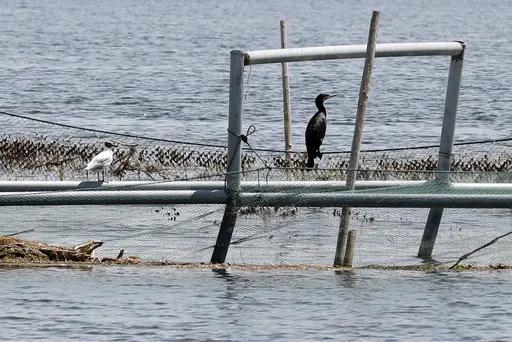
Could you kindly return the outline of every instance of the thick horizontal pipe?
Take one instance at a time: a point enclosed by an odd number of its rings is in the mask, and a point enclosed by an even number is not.
[[[18,206],[41,205],[106,205],[155,204],[224,204],[226,201],[226,193],[222,190],[143,190],[115,191],[106,190],[102,191],[82,191],[40,192],[4,193],[0,194],[0,206]]]
[[[224,190],[224,181],[182,181],[166,182],[144,181],[120,181],[114,182],[78,181],[0,181],[0,193],[5,192],[59,191],[68,190],[120,190],[124,191],[133,190]],[[309,188],[313,188],[318,191],[341,190],[345,188],[345,181],[271,181],[267,182],[249,181],[241,182],[242,189],[245,191],[280,191]],[[360,181],[356,183],[356,189],[369,189],[386,187],[405,186],[419,186],[424,184],[424,181]]]
[[[130,191],[139,190],[224,190],[224,181],[184,181],[164,182],[142,181],[99,182],[91,181],[0,181],[0,193],[11,192],[32,192],[76,190],[80,191],[99,190],[103,191],[108,190]],[[249,181],[243,181],[241,185],[244,192],[278,192],[296,190],[302,190],[314,192],[340,190],[345,190],[345,181],[271,181],[267,182]],[[458,191],[474,191],[493,192],[512,191],[512,183],[451,183],[451,188]],[[393,187],[419,187],[425,185],[427,181],[406,181],[393,180],[389,181],[356,181],[356,190],[366,190]]]
[[[257,194],[245,193],[240,194],[241,205],[262,206],[285,206],[308,207],[341,207],[345,206],[356,207],[391,207],[424,208],[440,207],[447,208],[512,208],[512,193],[506,194],[432,194],[410,193],[406,194],[386,193],[361,193],[339,192],[337,193],[305,193],[297,194],[275,193],[261,193]]]
[[[198,190],[202,189],[215,190],[223,190],[224,186],[224,182],[220,181],[210,182],[201,182],[181,181],[174,182],[136,181],[114,181],[108,182],[86,181],[0,181],[0,192],[15,192],[52,191],[75,190],[87,191],[90,190],[121,190],[125,191],[132,190]]]
[[[472,191],[493,192],[512,192],[512,183],[450,183],[450,189],[461,192],[464,191]]]
[[[91,181],[0,181],[0,194],[8,192],[31,192],[75,190],[84,192],[93,190],[108,191],[162,190],[224,190],[224,181],[176,181],[170,182],[136,181],[101,182]],[[249,181],[243,181],[241,185],[244,192],[278,192],[298,190],[314,192],[329,191],[340,191],[345,190],[345,181],[271,181],[267,182]],[[512,190],[512,183],[451,183],[450,188],[456,191],[508,192]],[[427,181],[406,181],[393,180],[389,181],[356,181],[356,190],[367,190],[394,187],[420,187],[425,185]]]
[[[339,207],[343,206],[360,207],[409,207],[426,208],[435,207],[458,208],[512,208],[512,193],[492,194],[480,193],[476,194],[454,193],[421,193],[420,191],[407,193],[363,192],[346,192],[306,193],[302,191],[295,193],[254,193],[244,192],[240,193],[240,204],[244,206],[283,206],[312,207]],[[64,191],[60,192],[18,193],[0,194],[0,206],[57,205],[86,205],[157,204],[162,205],[173,204],[225,204],[227,198],[224,191],[216,190],[183,190],[179,191],[163,190],[106,191]]]
[[[366,53],[367,44],[361,45],[327,46],[315,47],[259,50],[245,52],[245,65],[304,61],[317,60],[359,58],[364,58]],[[376,45],[375,57],[393,57],[412,56],[457,55],[463,52],[464,47],[462,42],[428,42],[424,43],[385,43]]]

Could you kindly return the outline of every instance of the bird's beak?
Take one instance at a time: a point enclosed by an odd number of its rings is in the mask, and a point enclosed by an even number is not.
[[[336,95],[330,95],[327,97],[327,99],[338,96]]]

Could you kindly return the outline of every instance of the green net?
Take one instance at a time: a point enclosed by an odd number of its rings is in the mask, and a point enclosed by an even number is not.
[[[114,159],[111,169],[112,180],[162,180],[223,179],[227,163],[225,146],[181,142],[130,135],[91,131],[78,128],[58,126],[0,113],[0,119],[4,128],[0,135],[0,178],[11,180],[37,179],[44,180],[83,180],[87,178],[84,168],[92,157],[103,150],[105,140],[118,141],[121,145],[114,150]],[[305,152],[292,152],[288,159],[282,151],[258,149],[265,141],[258,141],[257,133],[250,137],[253,149],[244,144],[242,163],[244,180],[345,180],[348,165],[349,151],[325,152],[313,170],[305,169]],[[433,180],[437,164],[438,146],[418,147],[362,151],[360,156],[358,180]],[[461,143],[455,145],[452,160],[452,180],[483,182],[503,182],[500,176],[512,170],[512,158],[507,141],[494,140],[477,143]]]
[[[166,261],[184,263],[206,263],[210,261],[223,213],[223,205],[213,205],[139,206],[99,206],[5,207],[1,209],[2,228],[0,233],[5,234],[28,229],[33,230],[22,235],[24,239],[40,241],[56,245],[74,246],[89,240],[102,240],[105,244],[96,253],[98,257],[115,257],[122,248],[127,256],[135,256],[148,261]],[[281,207],[249,209],[243,208],[239,215],[226,262],[235,264],[280,265],[331,265],[333,261],[339,225],[339,208],[311,208]],[[357,231],[357,242],[354,257],[354,266],[377,265],[396,266],[422,264],[422,260],[416,257],[429,209],[419,208],[353,208],[349,226]],[[461,256],[510,231],[512,226],[512,214],[510,209],[446,209],[433,252],[433,259],[441,263],[452,264]],[[506,237],[474,254],[463,263],[482,266],[512,263],[512,253],[510,249],[510,238]]]
[[[227,261],[242,264],[287,264],[332,265],[340,221],[340,208],[331,206],[321,207],[305,207],[299,204],[304,194],[311,193],[331,195],[340,190],[333,187],[316,188],[304,186],[309,181],[343,181],[346,177],[349,153],[345,151],[325,153],[314,170],[304,169],[305,155],[301,152],[293,152],[288,159],[283,152],[259,149],[257,132],[249,138],[253,150],[246,145],[243,155],[243,190],[254,192],[269,191],[267,185],[274,184],[272,191],[288,196],[286,205],[264,206],[257,200],[244,204],[239,213]],[[4,129],[0,136],[0,180],[87,180],[84,168],[92,156],[101,151],[105,140],[113,140],[122,143],[114,152],[114,161],[111,167],[111,180],[141,180],[161,183],[183,181],[224,181],[227,161],[224,147],[84,130],[28,120],[18,116],[0,115]],[[21,237],[54,244],[75,245],[91,239],[105,241],[96,254],[106,257],[113,257],[123,248],[127,255],[135,255],[145,260],[209,263],[225,209],[223,204],[202,204],[197,205],[61,206],[38,206],[4,207],[0,208],[1,228],[0,235],[29,230]],[[357,231],[357,245],[354,257],[354,266],[422,264],[422,260],[416,257],[428,214],[428,208],[353,208],[349,226]],[[511,208],[493,209],[450,209],[445,210],[433,253],[433,259],[442,263],[452,263],[462,255],[511,230],[512,226]],[[359,181],[430,181],[436,177],[438,147],[433,146],[424,147],[363,151],[358,174]],[[455,145],[450,180],[456,183],[510,183],[512,164],[510,149],[503,140]],[[512,265],[510,238],[506,237],[472,255],[466,262],[478,265],[497,264]],[[425,195],[451,192],[430,182],[421,186],[396,186],[391,189],[379,190],[359,189],[354,192],[360,194],[392,193]],[[509,188],[467,192],[468,196],[511,194]],[[278,181],[294,181],[295,187],[286,186]]]

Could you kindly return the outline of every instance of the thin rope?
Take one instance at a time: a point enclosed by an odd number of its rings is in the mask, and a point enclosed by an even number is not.
[[[245,135],[239,135],[235,133],[228,128],[228,132],[233,135],[239,138],[239,142],[242,141],[247,145],[252,152],[254,152],[259,159],[265,166],[265,168],[269,169],[270,171],[272,168],[266,162],[257,152],[251,145],[248,140],[248,137],[256,132],[256,128],[254,125],[250,125],[247,130]]]
[[[378,169],[370,168],[372,169],[367,169],[329,168],[313,168],[315,169],[304,167],[274,167],[273,170],[286,170],[290,171],[294,170],[313,171],[333,171],[344,172],[348,171],[365,172],[398,173],[396,174],[405,173],[434,173],[473,174],[478,174],[482,173],[489,174],[495,173],[496,174],[502,174],[498,171],[480,171],[476,170],[460,171],[451,170],[447,171],[441,171],[436,169],[430,170],[406,170],[384,169]]]
[[[161,138],[156,138],[139,135],[128,133],[121,133],[84,127],[66,124],[48,121],[46,120],[28,117],[27,116],[0,111],[0,114],[4,115],[47,124],[61,127],[92,132],[118,136],[125,137],[154,141],[188,145],[208,147],[221,148],[226,148],[226,146],[213,144],[197,143],[180,141]]]
[[[151,137],[128,133],[120,133],[111,131],[101,130],[73,125],[59,123],[50,121],[2,111],[0,111],[0,115],[4,115],[41,123],[79,130],[92,132],[146,140],[196,146],[219,148],[225,149],[228,147],[224,145],[189,142]],[[435,148],[439,148],[440,145],[420,145],[418,146],[402,147],[375,149],[366,149],[359,151],[362,153],[400,151],[414,150]],[[456,142],[452,145],[456,146],[474,145],[483,144],[496,143],[512,141],[512,137],[505,137],[507,138],[475,140],[477,141]],[[277,149],[249,148],[247,149],[243,148],[243,150],[249,150],[261,152],[282,153],[303,154],[305,151],[288,151]],[[343,151],[327,151],[322,153],[326,155],[341,154],[350,153],[350,150],[345,150]]]

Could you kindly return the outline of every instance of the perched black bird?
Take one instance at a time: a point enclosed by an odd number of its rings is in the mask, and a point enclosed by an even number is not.
[[[318,109],[318,110],[310,120],[307,127],[306,131],[305,136],[308,158],[307,163],[307,167],[313,168],[314,164],[314,158],[317,157],[321,158],[322,154],[320,151],[320,147],[322,143],[325,136],[326,130],[326,110],[323,103],[326,99],[330,98],[336,95],[320,94],[315,98],[315,103]]]

